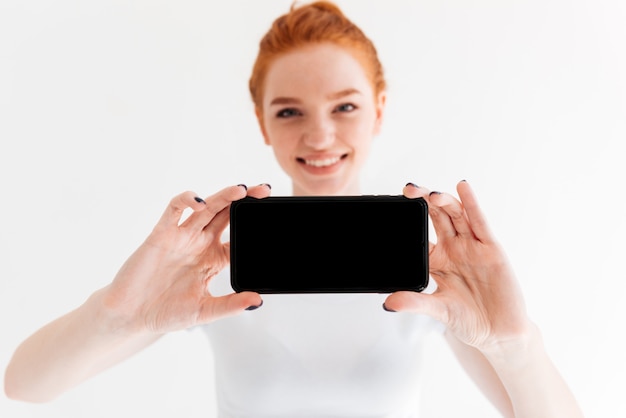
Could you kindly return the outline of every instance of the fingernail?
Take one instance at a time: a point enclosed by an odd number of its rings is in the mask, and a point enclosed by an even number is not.
[[[198,197],[194,197],[194,199],[196,202],[206,204],[206,203],[202,198]]]
[[[419,188],[419,186],[411,182],[408,182],[405,186],[405,187],[410,186],[412,186],[416,188]]]
[[[261,186],[265,186],[269,189],[271,190],[272,188],[270,184],[266,183],[262,183],[262,184],[259,185]]]
[[[246,185],[244,184],[238,184],[238,186],[242,187],[247,191],[248,189]]]
[[[468,181],[464,179],[459,182],[466,182]]]
[[[251,311],[255,310],[259,308],[263,305],[263,304],[263,299],[259,305],[254,305],[250,306],[244,310]]]
[[[385,311],[390,312],[397,312],[394,310],[390,309],[386,307],[385,303],[383,303],[382,306]]]
[[[438,195],[443,194],[441,192],[437,191],[434,191],[430,192],[429,196],[436,195]]]

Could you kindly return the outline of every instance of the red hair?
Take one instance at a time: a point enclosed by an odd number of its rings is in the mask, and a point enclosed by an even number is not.
[[[382,66],[378,58],[377,52],[373,44],[355,24],[349,20],[335,4],[325,1],[317,1],[310,4],[295,8],[295,2],[288,13],[276,19],[269,30],[260,42],[258,53],[249,82],[249,88],[251,96],[257,111],[261,111],[265,77],[272,62],[279,56],[308,45],[322,43],[332,43],[350,50],[362,64],[369,78],[376,96],[386,88]]]

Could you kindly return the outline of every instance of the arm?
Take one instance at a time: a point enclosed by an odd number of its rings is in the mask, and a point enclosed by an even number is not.
[[[569,389],[547,355],[538,330],[528,317],[519,285],[502,249],[494,239],[470,186],[464,181],[457,186],[460,202],[449,194],[435,193],[409,185],[404,189],[407,197],[423,197],[429,202],[429,212],[437,234],[437,244],[431,246],[429,257],[431,273],[438,285],[437,291],[431,295],[409,292],[397,292],[389,296],[385,304],[390,309],[398,311],[412,311],[427,314],[446,324],[452,349],[466,369],[505,416],[520,418],[561,417],[573,418],[582,417],[582,413]],[[480,361],[473,365],[469,362],[473,359]]]
[[[196,198],[193,193],[187,192],[174,198],[148,238],[124,264],[110,285],[96,292],[80,307],[40,329],[18,347],[5,372],[5,392],[11,398],[34,402],[48,401],[99,372],[125,359],[152,343],[166,332],[183,329],[238,313],[252,306],[260,306],[261,300],[258,294],[250,292],[214,297],[208,291],[209,281],[229,263],[229,244],[220,242],[221,234],[229,221],[229,207],[231,202],[246,196],[246,187],[231,186],[204,200]],[[249,190],[247,195],[263,197],[269,194],[268,186],[259,186]],[[194,212],[181,223],[182,211],[190,207]]]
[[[488,357],[480,351],[459,341],[452,333],[446,333],[446,339],[463,368],[485,395],[504,417],[560,417],[583,417],[575,399],[547,354],[543,346],[539,330],[535,328],[526,347],[518,347],[519,353],[512,352],[503,353],[494,358],[493,353]],[[514,411],[511,403],[516,398],[518,402]]]
[[[450,332],[446,331],[444,335],[447,342],[455,356],[464,370],[494,407],[500,412],[503,417],[509,418],[514,417],[513,409],[510,399],[502,382],[493,367],[482,353],[475,348],[467,345],[460,341]]]
[[[487,350],[482,352],[497,373],[512,403],[515,417],[559,417],[580,418],[584,417],[575,398],[548,355],[544,347],[539,330],[533,325],[528,334],[516,341],[491,350]]]
[[[5,391],[8,398],[32,402],[44,402],[52,400],[67,390],[110,366],[120,362],[146,347],[159,338],[163,334],[151,333],[126,333],[111,326],[102,304],[106,288],[94,293],[83,305],[43,327],[23,342],[16,350],[5,372]]]

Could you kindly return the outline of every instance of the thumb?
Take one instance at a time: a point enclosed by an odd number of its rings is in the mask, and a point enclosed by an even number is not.
[[[213,321],[219,319],[235,315],[247,310],[253,310],[258,308],[264,303],[261,297],[258,293],[252,292],[239,292],[217,297],[209,297],[202,306],[198,320],[199,323],[208,323]]]
[[[447,308],[438,294],[428,294],[409,291],[398,291],[389,295],[386,299],[383,306],[386,310],[396,312],[410,312],[427,315],[438,321],[447,324],[448,317],[447,312]]]

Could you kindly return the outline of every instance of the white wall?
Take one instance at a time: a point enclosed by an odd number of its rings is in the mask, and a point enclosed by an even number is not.
[[[387,119],[364,180],[365,193],[399,193],[407,180],[438,190],[453,191],[457,180],[466,179],[475,187],[496,233],[507,249],[521,281],[531,315],[541,327],[549,350],[589,417],[626,416],[622,401],[626,370],[623,320],[626,316],[623,267],[625,226],[623,143],[626,138],[626,5],[620,0],[436,1],[339,1],[340,6],[375,40],[386,69],[390,88]],[[109,282],[130,252],[143,240],[172,196],[189,188],[203,196],[232,183],[272,183],[275,194],[289,194],[289,184],[260,138],[245,87],[259,38],[276,16],[287,10],[292,0],[214,2],[193,0],[177,2],[139,0],[98,2],[1,0],[0,11],[0,317],[3,334],[0,344],[0,369],[4,369],[16,344],[43,324],[80,304],[91,292]],[[37,407],[0,398],[1,417],[39,417],[214,416],[209,346],[199,334],[182,332],[171,335],[138,356],[92,380],[53,403]],[[429,387],[425,389],[425,417],[497,416],[460,371],[444,345],[435,341],[430,347]]]

